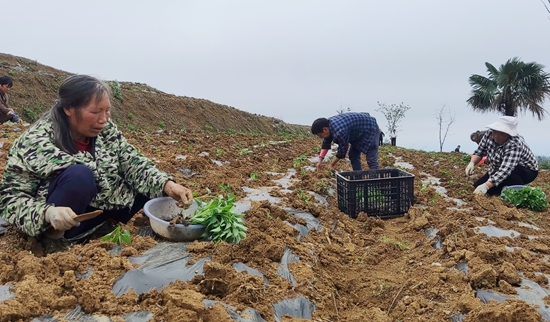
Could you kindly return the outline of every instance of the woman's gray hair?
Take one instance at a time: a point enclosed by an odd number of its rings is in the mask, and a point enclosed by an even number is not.
[[[58,148],[70,154],[77,154],[78,150],[71,134],[69,120],[65,112],[65,109],[73,108],[75,110],[77,119],[80,120],[81,116],[81,109],[88,105],[95,97],[96,103],[100,102],[106,95],[111,96],[111,91],[109,86],[104,82],[94,77],[86,75],[73,75],[66,79],[60,87],[58,93],[58,97],[55,102],[49,113],[45,113],[44,117],[51,119],[55,143]]]

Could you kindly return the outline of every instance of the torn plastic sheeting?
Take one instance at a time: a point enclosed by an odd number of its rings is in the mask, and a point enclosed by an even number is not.
[[[76,308],[66,314],[62,319],[63,321],[76,322],[100,322],[111,321],[110,317],[103,315],[89,315],[83,312],[81,306],[77,306]],[[122,316],[125,322],[146,322],[150,321],[153,317],[152,313],[145,311],[138,311],[129,313]],[[43,316],[38,318],[34,318],[31,322],[59,322],[59,320],[55,318],[51,314],[47,314]]]
[[[11,292],[10,287],[11,289],[11,285],[8,284],[0,286],[0,302],[14,298],[15,294],[16,293]]]
[[[191,259],[190,255],[185,255],[180,258],[165,262],[152,264],[147,264],[137,269],[129,271],[115,281],[113,288],[113,293],[117,296],[127,292],[130,288],[134,289],[137,295],[148,292],[155,287],[159,291],[169,284],[173,281],[178,280],[185,282],[192,279],[194,276],[203,274],[202,273],[205,260],[210,260],[210,256],[199,260],[191,266],[186,266],[187,262]]]
[[[537,283],[530,280],[525,279],[521,279],[520,286],[515,288],[518,294],[516,298],[522,300],[531,305],[538,306],[538,310],[546,321],[550,321],[550,310],[547,305],[543,299],[548,295],[547,291],[543,288]]]
[[[90,277],[91,276],[93,271],[93,267],[92,265],[88,265],[88,269],[85,273],[81,273],[79,272],[75,273],[76,276],[78,280],[86,279]]]
[[[156,240],[157,241],[164,241],[161,237],[154,233],[154,232],[151,227],[152,226],[143,226],[138,230],[137,234],[143,237],[150,237]]]
[[[120,255],[122,251],[122,247],[118,245],[116,245],[109,251],[108,252],[109,254],[113,256],[116,256]]]
[[[204,262],[210,260],[210,256],[196,261],[192,266],[186,266],[187,262],[193,258],[186,252],[186,245],[183,243],[159,243],[139,257],[132,259],[137,263],[145,263],[138,268],[128,271],[116,280],[112,289],[114,294],[118,296],[126,292],[131,288],[139,295],[147,292],[154,288],[159,291],[173,281],[178,280],[185,282],[202,273]]]
[[[241,322],[266,322],[262,317],[260,313],[256,309],[248,308],[242,311],[242,315],[236,314],[237,308],[227,304],[223,302],[218,302],[221,304],[225,307],[227,312],[234,321]],[[202,302],[204,303],[207,309],[219,301],[204,299]],[[243,317],[243,315],[246,316],[247,317]]]
[[[250,274],[262,277],[264,279],[265,283],[265,284],[269,284],[269,282],[266,276],[260,271],[256,269],[250,267],[241,262],[236,262],[238,263],[235,263],[231,266],[234,268],[239,272],[246,271]]]
[[[456,314],[451,316],[451,321],[454,322],[462,322],[463,320],[466,316],[465,314]]]
[[[462,262],[458,263],[454,266],[458,271],[463,272],[467,275],[468,275],[468,270],[469,270],[467,262]]]
[[[324,229],[319,221],[319,220],[310,213],[304,212],[299,212],[293,209],[289,208],[285,208],[286,211],[293,214],[293,217],[296,218],[302,219],[306,221],[306,225],[308,229],[308,231],[314,228],[318,231],[322,231]]]
[[[490,300],[494,300],[498,302],[502,302],[511,297],[507,297],[491,291],[485,290],[477,290],[476,293],[476,297],[480,299],[483,303],[487,304]]]
[[[286,299],[280,302],[273,304],[272,306],[275,312],[275,316],[274,317],[276,322],[280,322],[280,318],[285,315],[289,315],[293,317],[305,319],[311,319],[313,311],[315,310],[315,306],[308,300],[304,297],[297,297],[293,299]]]
[[[477,290],[476,295],[483,303],[487,303],[490,300],[494,300],[500,303],[505,301],[507,299],[512,299],[521,300],[531,305],[538,306],[538,311],[546,321],[550,321],[550,310],[546,309],[546,305],[542,299],[547,295],[546,291],[542,288],[537,283],[530,281],[522,279],[519,287],[514,288],[518,293],[518,295],[502,295],[492,291],[484,290]],[[521,288],[528,285],[529,289]]]
[[[299,224],[291,224],[290,222],[286,221],[284,221],[284,223],[297,230],[298,230],[299,233],[297,237],[297,240],[300,240],[302,236],[307,236],[308,234],[308,229],[306,226]]]
[[[157,261],[168,261],[174,259],[179,258],[186,254],[189,255],[187,251],[187,246],[189,243],[180,242],[176,243],[168,242],[161,242],[156,245],[139,256],[129,258],[129,261],[134,264],[140,264],[149,263]]]
[[[285,249],[279,265],[277,268],[277,273],[284,278],[288,280],[295,286],[297,285],[297,282],[290,272],[288,268],[288,263],[297,262],[299,261],[299,257],[297,255],[293,254],[291,249],[285,245]]]
[[[4,219],[0,217],[0,235],[4,234],[6,232],[7,228],[7,226],[10,224],[4,220]]]

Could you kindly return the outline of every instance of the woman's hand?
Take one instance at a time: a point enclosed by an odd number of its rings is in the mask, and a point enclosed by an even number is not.
[[[185,187],[170,180],[165,183],[164,188],[164,192],[173,199],[182,203],[185,205],[189,205],[193,199],[192,191],[189,189]]]

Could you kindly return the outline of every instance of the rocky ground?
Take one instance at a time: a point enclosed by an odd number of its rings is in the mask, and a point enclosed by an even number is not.
[[[414,175],[414,204],[403,217],[381,220],[361,213],[356,221],[338,209],[335,177],[327,171],[312,171],[311,159],[316,157],[321,142],[313,137],[240,134],[213,130],[161,132],[147,134],[127,133],[129,140],[162,169],[199,194],[226,194],[223,186],[230,187],[240,201],[253,199],[245,213],[248,236],[237,245],[196,240],[186,246],[191,257],[180,270],[202,264],[199,274],[185,281],[174,281],[164,288],[138,292],[129,290],[117,296],[112,287],[120,276],[142,265],[133,259],[164,241],[138,234],[150,225],[148,218],[140,212],[124,229],[131,231],[132,243],[117,250],[115,245],[97,238],[81,243],[73,243],[66,250],[45,255],[41,244],[10,227],[0,238],[0,321],[29,321],[37,317],[44,321],[72,321],[70,312],[108,318],[112,321],[130,321],[129,314],[140,313],[152,321],[393,321],[540,321],[547,317],[549,261],[549,211],[537,212],[516,208],[496,198],[473,197],[471,183],[485,168],[477,168],[474,177],[465,177],[463,154],[416,151],[386,146],[381,148],[379,159],[382,166],[401,168]],[[0,169],[4,169],[6,154],[11,142],[19,133],[14,125],[1,125]],[[308,225],[305,220],[294,215],[288,208],[315,216],[321,226],[299,235],[296,224]],[[302,309],[283,316],[277,316],[277,305],[286,299],[302,303]],[[542,172],[533,184],[550,193],[549,172]],[[263,277],[234,269],[234,263],[242,263],[263,273]],[[341,170],[350,170],[349,162],[340,162]],[[499,301],[485,303],[481,299],[500,297]],[[295,260],[280,262],[290,253]],[[287,268],[292,277],[281,273],[281,268]],[[263,190],[257,199],[249,196]]]

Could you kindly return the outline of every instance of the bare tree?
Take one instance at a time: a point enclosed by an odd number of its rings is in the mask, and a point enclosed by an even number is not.
[[[452,114],[450,108],[444,104],[440,109],[436,109],[435,115],[438,123],[439,129],[439,142],[440,152],[442,152],[445,141],[449,130],[451,126],[455,120],[455,115]],[[447,113],[444,111],[447,110]]]
[[[384,103],[376,102],[380,106],[375,111],[381,112],[385,117],[387,121],[387,129],[390,136],[391,142],[392,145],[396,145],[396,137],[398,129],[398,124],[404,117],[406,111],[410,109],[410,106],[406,105],[402,103],[398,105],[396,104],[392,104],[388,105]]]
[[[337,110],[335,111],[339,114],[342,114],[347,112],[351,112],[351,108],[348,106],[341,105],[339,110]]]
[[[546,11],[550,13],[550,10],[549,6],[547,6],[545,2],[542,0],[541,1],[545,7],[546,10],[548,10]],[[548,0],[548,1],[550,5],[550,0]]]

